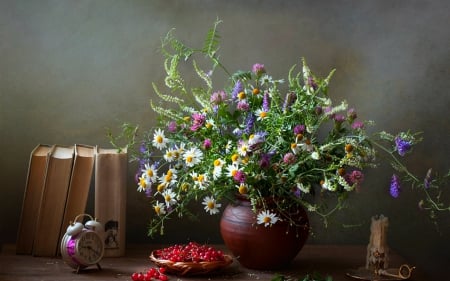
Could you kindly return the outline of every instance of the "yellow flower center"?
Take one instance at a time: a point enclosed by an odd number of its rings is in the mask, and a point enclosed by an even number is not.
[[[158,205],[154,206],[155,213],[159,215],[160,213],[161,208],[159,207],[161,206]]]
[[[265,216],[263,220],[264,222],[265,223],[270,223],[271,222],[271,218],[267,216],[266,217]]]
[[[261,111],[259,115],[262,119],[263,118],[267,117],[267,112],[263,111],[262,112]]]
[[[153,170],[147,170],[147,174],[149,177],[153,177],[154,173]]]
[[[157,191],[159,192],[163,192],[165,188],[165,184],[162,183],[157,186]]]
[[[219,167],[217,166],[221,166],[221,162],[220,159],[216,159],[214,162],[214,166]]]
[[[146,180],[144,178],[140,178],[140,183],[139,183],[142,188],[145,189],[146,187]]]
[[[207,129],[211,129],[213,125],[211,123],[207,122],[205,125]]]
[[[297,139],[298,140],[302,140],[303,138],[303,134],[299,133],[299,135],[298,133],[296,137]]]
[[[165,177],[165,181],[168,182],[170,182],[172,180],[172,176],[170,175],[166,175]]]
[[[348,154],[349,153],[353,151],[353,145],[351,144],[346,144],[345,146],[345,150]]]
[[[234,154],[231,156],[231,160],[234,162],[236,162],[238,160],[239,156],[238,154]]]
[[[246,95],[243,91],[239,93],[238,96],[238,97],[240,100],[245,99]]]
[[[247,194],[248,189],[247,188],[245,185],[241,184],[239,187],[239,189],[238,189],[240,194]]]
[[[159,135],[157,137],[156,135],[155,141],[158,143],[162,143],[163,141],[163,137]]]
[[[297,143],[292,143],[291,145],[291,149],[296,149],[297,147]]]
[[[193,157],[191,156],[187,156],[186,158],[186,162],[191,163],[193,161]]]
[[[181,186],[182,191],[187,191],[189,187],[189,184],[187,183],[183,183]]]
[[[190,121],[190,117],[188,116],[184,117],[183,120],[187,122]]]
[[[254,95],[258,95],[260,92],[261,91],[257,88],[254,88],[252,91],[252,92]]]
[[[230,172],[232,173],[231,174],[233,177],[237,174],[238,170],[234,170]]]
[[[207,203],[207,207],[210,209],[214,209],[215,205],[214,202],[210,201]]]
[[[198,176],[198,180],[199,182],[203,182],[204,180],[204,175],[203,174]]]
[[[168,170],[167,172],[167,176],[172,176],[173,174],[172,170]]]
[[[171,200],[171,196],[168,194],[166,194],[165,197],[164,196],[166,202],[169,202]]]

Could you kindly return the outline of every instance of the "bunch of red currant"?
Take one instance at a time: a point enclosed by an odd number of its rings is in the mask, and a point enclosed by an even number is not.
[[[224,255],[222,251],[208,245],[202,245],[195,242],[189,242],[188,244],[182,245],[178,244],[165,248],[154,251],[154,256],[159,259],[168,260],[175,262],[205,262],[224,261]]]
[[[155,280],[166,281],[170,278],[165,274],[166,270],[163,266],[159,268],[151,268],[145,272],[136,272],[132,273],[131,278],[134,281],[148,281]]]

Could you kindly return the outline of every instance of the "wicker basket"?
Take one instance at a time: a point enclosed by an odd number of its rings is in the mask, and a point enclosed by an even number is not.
[[[224,255],[224,261],[202,262],[173,262],[169,260],[158,259],[154,254],[153,251],[150,256],[150,260],[158,266],[161,267],[165,267],[168,273],[184,276],[191,275],[199,275],[211,273],[218,270],[225,268],[233,262],[233,258],[228,255]]]

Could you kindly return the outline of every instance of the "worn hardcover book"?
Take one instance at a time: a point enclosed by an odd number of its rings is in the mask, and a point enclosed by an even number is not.
[[[88,196],[91,185],[94,166],[95,158],[95,147],[87,145],[77,144],[75,145],[73,165],[68,192],[60,233],[59,242],[65,233],[69,224],[77,215],[85,213]]]
[[[125,255],[126,205],[127,164],[128,162],[127,151],[123,150],[98,148],[96,153],[95,172],[95,217],[104,225],[105,231],[104,237],[105,245],[105,257],[117,257]]]
[[[69,146],[55,145],[50,154],[40,208],[37,218],[37,225],[33,248],[33,255],[38,256],[44,256],[49,257],[56,256],[58,252],[59,236],[63,218],[72,170],[74,151],[74,146]]]
[[[51,145],[39,144],[32,151],[30,155],[27,178],[25,188],[21,214],[18,231],[16,245],[16,254],[32,254],[34,238],[36,231],[36,218],[39,211],[47,166],[49,157],[52,147]]]

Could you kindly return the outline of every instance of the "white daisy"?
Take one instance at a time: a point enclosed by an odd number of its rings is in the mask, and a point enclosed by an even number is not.
[[[264,224],[265,227],[270,226],[271,226],[276,223],[279,219],[275,214],[270,212],[266,210],[261,212],[257,215],[257,223],[260,224]]]
[[[149,165],[150,164],[145,164],[144,169],[142,169],[143,175],[149,182],[154,183],[157,181],[157,170],[155,164]]]
[[[166,209],[164,203],[159,203],[161,202],[157,201],[156,202],[153,206],[154,210],[157,215],[162,215],[166,214]]]
[[[177,203],[176,198],[176,194],[170,189],[166,189],[162,194],[163,198],[164,196],[165,203],[167,207],[168,208],[173,205]]]
[[[188,150],[183,154],[183,158],[185,161],[186,166],[191,167],[195,166],[196,164],[200,163],[203,157],[203,154],[201,150],[195,147]]]
[[[209,197],[210,196],[206,196],[203,200],[202,204],[206,206],[204,207],[205,211],[210,213],[210,215],[217,214],[219,211],[218,207],[219,209],[221,206],[221,204],[216,202],[216,201],[213,196]]]
[[[243,141],[241,141],[238,146],[238,151],[239,155],[244,156],[248,155],[247,154],[250,150],[248,143],[249,142]]]
[[[175,145],[173,151],[174,157],[175,159],[179,159],[181,154],[182,155],[185,151],[185,143],[180,143],[180,145]]]
[[[208,182],[207,175],[203,174],[197,174],[196,172],[192,172],[191,175],[192,179],[194,182],[195,186],[202,190],[206,189]]]
[[[234,177],[239,170],[239,169],[238,165],[230,164],[226,167],[228,174],[228,176],[233,177]]]
[[[165,132],[161,129],[156,129],[154,133],[153,140],[152,142],[155,147],[160,150],[164,149],[166,147],[168,140],[165,136],[164,133]]]
[[[206,119],[205,127],[209,129],[216,127],[215,122],[213,119],[208,119],[207,121]]]
[[[161,184],[164,184],[166,187],[175,184],[177,181],[177,177],[176,170],[172,168],[171,168],[165,173],[167,174],[162,175],[159,179]]]
[[[225,162],[225,161],[219,158],[214,161],[213,178],[213,179],[217,179],[221,176],[222,172],[222,167],[224,166]]]
[[[175,149],[171,148],[169,149],[167,149],[164,155],[164,159],[168,162],[170,163],[171,162],[175,160],[177,155],[177,151]]]
[[[151,185],[151,184],[145,176],[144,175],[140,177],[139,178],[139,179],[137,191],[141,192],[147,190],[145,189]]]
[[[266,119],[268,116],[268,112],[263,110],[264,109],[259,109],[255,111],[255,115],[256,115],[258,121],[260,121]]]
[[[232,148],[232,141],[230,140],[228,140],[227,145],[226,143],[225,150],[226,154],[229,154],[231,152]]]

